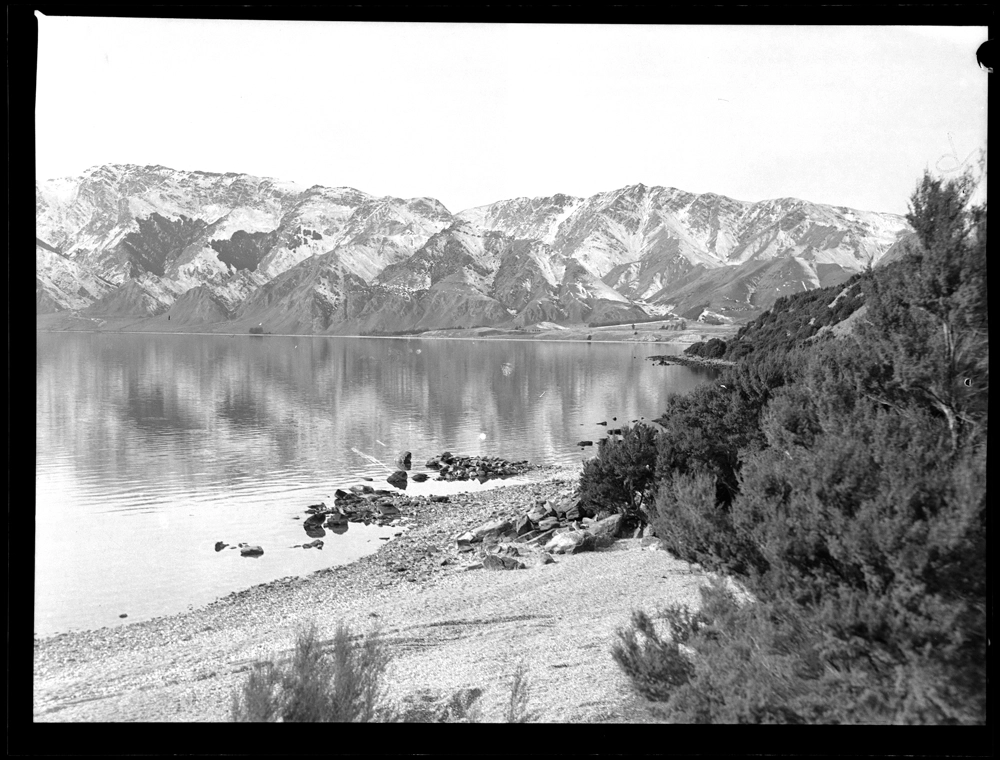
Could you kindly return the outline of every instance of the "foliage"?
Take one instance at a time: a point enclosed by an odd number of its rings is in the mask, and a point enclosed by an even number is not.
[[[816,337],[822,328],[839,323],[852,314],[866,302],[866,295],[873,275],[869,270],[855,275],[842,284],[779,297],[770,309],[740,328],[736,336],[726,344],[723,358],[737,360],[753,353],[762,356],[784,353],[807,344]]]
[[[580,482],[580,498],[583,505],[595,511],[606,509],[621,513],[632,522],[645,523],[647,519],[645,510],[649,487],[653,480],[656,460],[656,434],[652,426],[639,423],[634,426],[623,426],[619,437],[610,436],[600,442],[597,456],[585,462]]]
[[[675,605],[660,613],[670,629],[672,635],[663,639],[656,630],[653,622],[646,613],[640,610],[632,611],[631,626],[617,630],[617,639],[612,647],[612,657],[629,677],[637,691],[646,698],[655,701],[667,701],[677,688],[689,682],[694,672],[694,667],[689,657],[678,646],[687,640],[700,619],[697,613],[693,616],[686,607]]]
[[[684,353],[688,355],[712,359],[722,358],[726,354],[727,345],[725,341],[718,338],[712,338],[706,342],[700,341],[689,346]]]
[[[653,521],[658,536],[680,557],[741,575],[757,600],[741,606],[719,586],[704,591],[702,609],[678,635],[690,650],[687,667],[677,649],[657,638],[648,619],[636,618],[613,652],[640,692],[662,701],[667,719],[680,722],[977,723],[985,722],[986,604],[986,449],[988,418],[988,333],[985,208],[972,205],[969,179],[942,181],[926,175],[914,194],[909,217],[920,246],[896,264],[863,273],[836,294],[815,292],[784,299],[741,331],[726,353],[741,357],[720,383],[703,386],[685,398],[672,398],[663,417],[655,471]],[[856,296],[851,288],[863,289],[867,313],[851,337],[805,341],[824,315]]]
[[[537,717],[535,712],[529,708],[531,686],[525,663],[522,659],[518,664],[512,677],[510,694],[504,721],[510,723],[526,723],[531,722]]]
[[[291,660],[281,665],[272,661],[260,661],[254,664],[246,682],[232,697],[231,719],[240,722],[371,722],[376,720],[383,694],[382,679],[389,662],[388,649],[377,632],[368,634],[361,643],[354,643],[349,629],[343,626],[337,628],[329,650],[325,650],[315,625],[310,625],[298,633]]]

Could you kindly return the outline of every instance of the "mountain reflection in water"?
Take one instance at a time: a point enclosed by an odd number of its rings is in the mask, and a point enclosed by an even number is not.
[[[604,431],[595,423],[616,416],[621,420],[656,417],[671,393],[685,393],[715,373],[676,366],[653,366],[644,356],[664,353],[665,344],[631,344],[296,337],[234,338],[204,335],[38,333],[36,367],[36,435],[36,632],[119,624],[118,613],[128,612],[128,622],[205,603],[236,589],[352,560],[374,549],[388,529],[356,524],[326,536],[324,550],[290,549],[302,537],[302,524],[292,522],[309,504],[332,499],[333,490],[369,479],[382,488],[400,449],[412,451],[415,471],[441,450],[568,466],[594,454],[575,445],[581,439],[598,439]],[[239,552],[213,550],[216,541],[259,543],[266,550],[259,562],[240,562]],[[453,486],[431,480],[408,487],[407,493],[429,493]]]

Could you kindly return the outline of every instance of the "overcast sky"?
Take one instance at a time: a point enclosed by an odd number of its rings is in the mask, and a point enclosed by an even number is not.
[[[788,196],[864,209],[905,213],[907,200],[925,167],[950,171],[986,145],[987,73],[976,65],[975,51],[987,34],[983,27],[621,26],[107,19],[40,17],[36,111],[36,169],[39,179],[75,175],[94,165],[110,163],[160,164],[177,169],[245,173],[314,185],[351,186],[375,195],[434,196],[453,211],[516,196],[587,195],[636,183],[669,186],[752,201]]]

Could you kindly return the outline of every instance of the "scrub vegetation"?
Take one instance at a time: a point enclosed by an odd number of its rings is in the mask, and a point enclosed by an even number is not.
[[[971,203],[974,184],[968,176],[944,180],[925,175],[911,198],[909,218],[919,244],[897,262],[861,273],[845,284],[783,298],[727,342],[709,341],[691,352],[735,361],[718,381],[671,399],[655,430],[629,430],[602,446],[599,463],[589,465],[580,485],[585,497],[608,500],[633,515],[642,513],[667,549],[684,559],[736,578],[753,599],[741,601],[723,584],[706,587],[698,612],[672,607],[653,617],[637,612],[614,646],[613,655],[640,693],[655,701],[662,719],[672,722],[982,724],[986,716],[986,464],[988,405],[988,315],[986,289],[986,206]],[[853,329],[839,336],[833,327],[854,313]]]

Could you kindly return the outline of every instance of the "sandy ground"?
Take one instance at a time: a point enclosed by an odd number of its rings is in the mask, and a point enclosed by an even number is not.
[[[617,627],[627,624],[633,608],[653,611],[674,601],[697,606],[707,577],[645,539],[621,539],[601,551],[556,557],[554,564],[513,571],[466,570],[467,556],[456,553],[454,536],[486,521],[523,512],[536,499],[552,498],[576,484],[576,471],[539,472],[537,482],[452,497],[451,503],[427,505],[412,529],[356,563],[237,592],[200,610],[120,627],[67,634],[34,642],[34,721],[227,721],[231,697],[255,659],[288,655],[297,629],[312,620],[327,641],[341,622],[359,635],[379,627],[394,656],[387,675],[388,702],[399,707],[423,699],[445,700],[459,689],[482,688],[479,719],[484,722],[501,721],[510,691],[511,676],[520,661],[528,668],[531,709],[539,722],[648,722],[648,713],[609,654]]]

